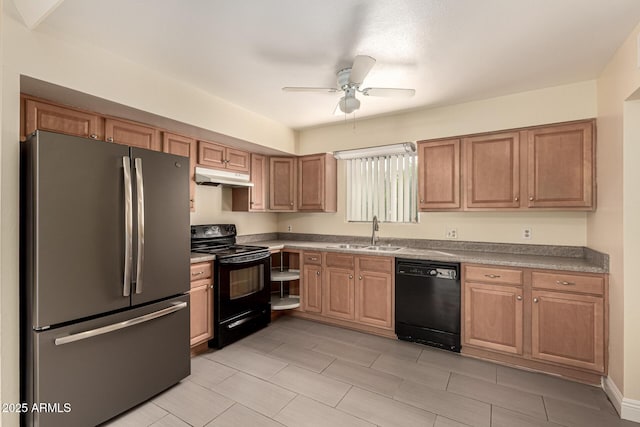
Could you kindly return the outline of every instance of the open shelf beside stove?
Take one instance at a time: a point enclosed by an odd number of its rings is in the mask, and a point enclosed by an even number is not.
[[[272,255],[271,283],[280,283],[276,290],[272,285],[271,302],[272,311],[289,310],[299,308],[300,304],[299,287],[300,274],[299,265],[299,254],[292,252],[282,251]]]

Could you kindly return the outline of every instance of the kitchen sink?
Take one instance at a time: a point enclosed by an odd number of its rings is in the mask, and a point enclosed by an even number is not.
[[[369,246],[363,249],[366,249],[364,250],[372,251],[391,252],[400,250],[403,247],[393,246]]]

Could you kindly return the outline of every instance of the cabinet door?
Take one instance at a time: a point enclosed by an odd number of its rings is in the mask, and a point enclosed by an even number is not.
[[[250,169],[250,153],[232,148],[227,147],[225,154],[225,164],[227,169],[239,172],[249,173]]]
[[[551,126],[528,131],[528,207],[579,208],[591,209],[594,205],[594,157],[593,122],[566,125]]]
[[[159,133],[157,129],[150,127],[114,119],[105,119],[105,137],[106,141],[151,150],[160,151],[161,146],[159,137]]]
[[[325,307],[324,314],[328,316],[341,319],[354,320],[355,316],[354,303],[354,283],[353,270],[349,270],[334,268],[325,268],[325,290],[326,298],[324,306]]]
[[[28,136],[37,129],[100,140],[104,139],[104,131],[102,127],[102,122],[100,117],[96,115],[46,103],[28,99],[25,102],[25,135]]]
[[[256,154],[251,154],[251,182],[255,185],[249,189],[250,198],[249,203],[249,211],[262,211],[266,210],[266,203],[267,165],[266,163],[267,159],[265,156]]]
[[[165,132],[163,135],[163,151],[169,153],[187,157],[189,158],[189,174],[190,178],[189,180],[190,210],[195,211],[194,199],[195,197],[195,173],[196,151],[196,140],[191,138],[181,136]]]
[[[452,210],[460,209],[460,139],[454,140],[422,142],[418,144],[419,210],[427,210],[443,209]]]
[[[393,318],[392,309],[393,305],[392,296],[393,291],[391,274],[376,272],[361,271],[356,282],[356,318],[359,322],[388,329],[392,329],[393,323]]]
[[[253,187],[246,187],[240,188],[236,187],[232,189],[232,211],[255,212],[263,212],[266,210],[267,190],[267,157],[257,154],[251,154],[250,158],[251,166],[250,177]]]
[[[603,298],[599,297],[558,292],[538,291],[533,291],[532,318],[532,358],[596,371],[604,373],[604,307]]]
[[[197,163],[203,165],[214,168],[221,169],[225,169],[225,153],[226,147],[206,141],[198,141],[198,152]]]
[[[269,161],[269,206],[270,210],[284,211],[296,211],[295,187],[296,165],[296,159],[289,157],[271,157]]]
[[[520,156],[519,151],[520,139],[518,131],[508,133],[493,134],[463,139],[464,148],[465,180],[466,189],[465,196],[465,208],[520,208],[519,192],[520,188]]]
[[[319,154],[317,155],[304,156],[298,158],[298,193],[297,206],[298,210],[322,212],[336,212],[337,208],[337,160],[330,154]]]
[[[523,353],[523,291],[521,287],[504,286],[465,282],[464,297],[464,326],[463,343],[468,345],[520,355]]]
[[[212,338],[213,336],[213,286],[211,280],[202,280],[192,283],[190,294],[190,345],[194,346]]]
[[[322,312],[322,267],[318,265],[304,265],[303,270],[302,306],[304,311],[320,313]]]

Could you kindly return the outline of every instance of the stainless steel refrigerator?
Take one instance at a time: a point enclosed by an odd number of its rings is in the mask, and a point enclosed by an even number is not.
[[[149,150],[41,131],[37,131],[21,148],[21,383],[23,424],[45,426],[89,426],[98,424],[144,401],[181,380],[190,373],[188,292],[189,288],[189,162],[187,158]]]

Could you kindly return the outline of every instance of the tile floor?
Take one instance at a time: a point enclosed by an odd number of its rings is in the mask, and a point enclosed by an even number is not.
[[[503,427],[572,426],[589,427],[640,426],[620,419],[601,389],[568,381],[555,377],[506,367],[411,343],[387,339],[290,317],[281,317],[266,328],[239,342],[218,351],[212,351],[192,359],[192,374],[179,384],[108,423],[108,427],[175,426],[240,427],[283,426],[299,427],[310,426],[350,427],[365,426],[424,426],[428,427],[481,426]]]

